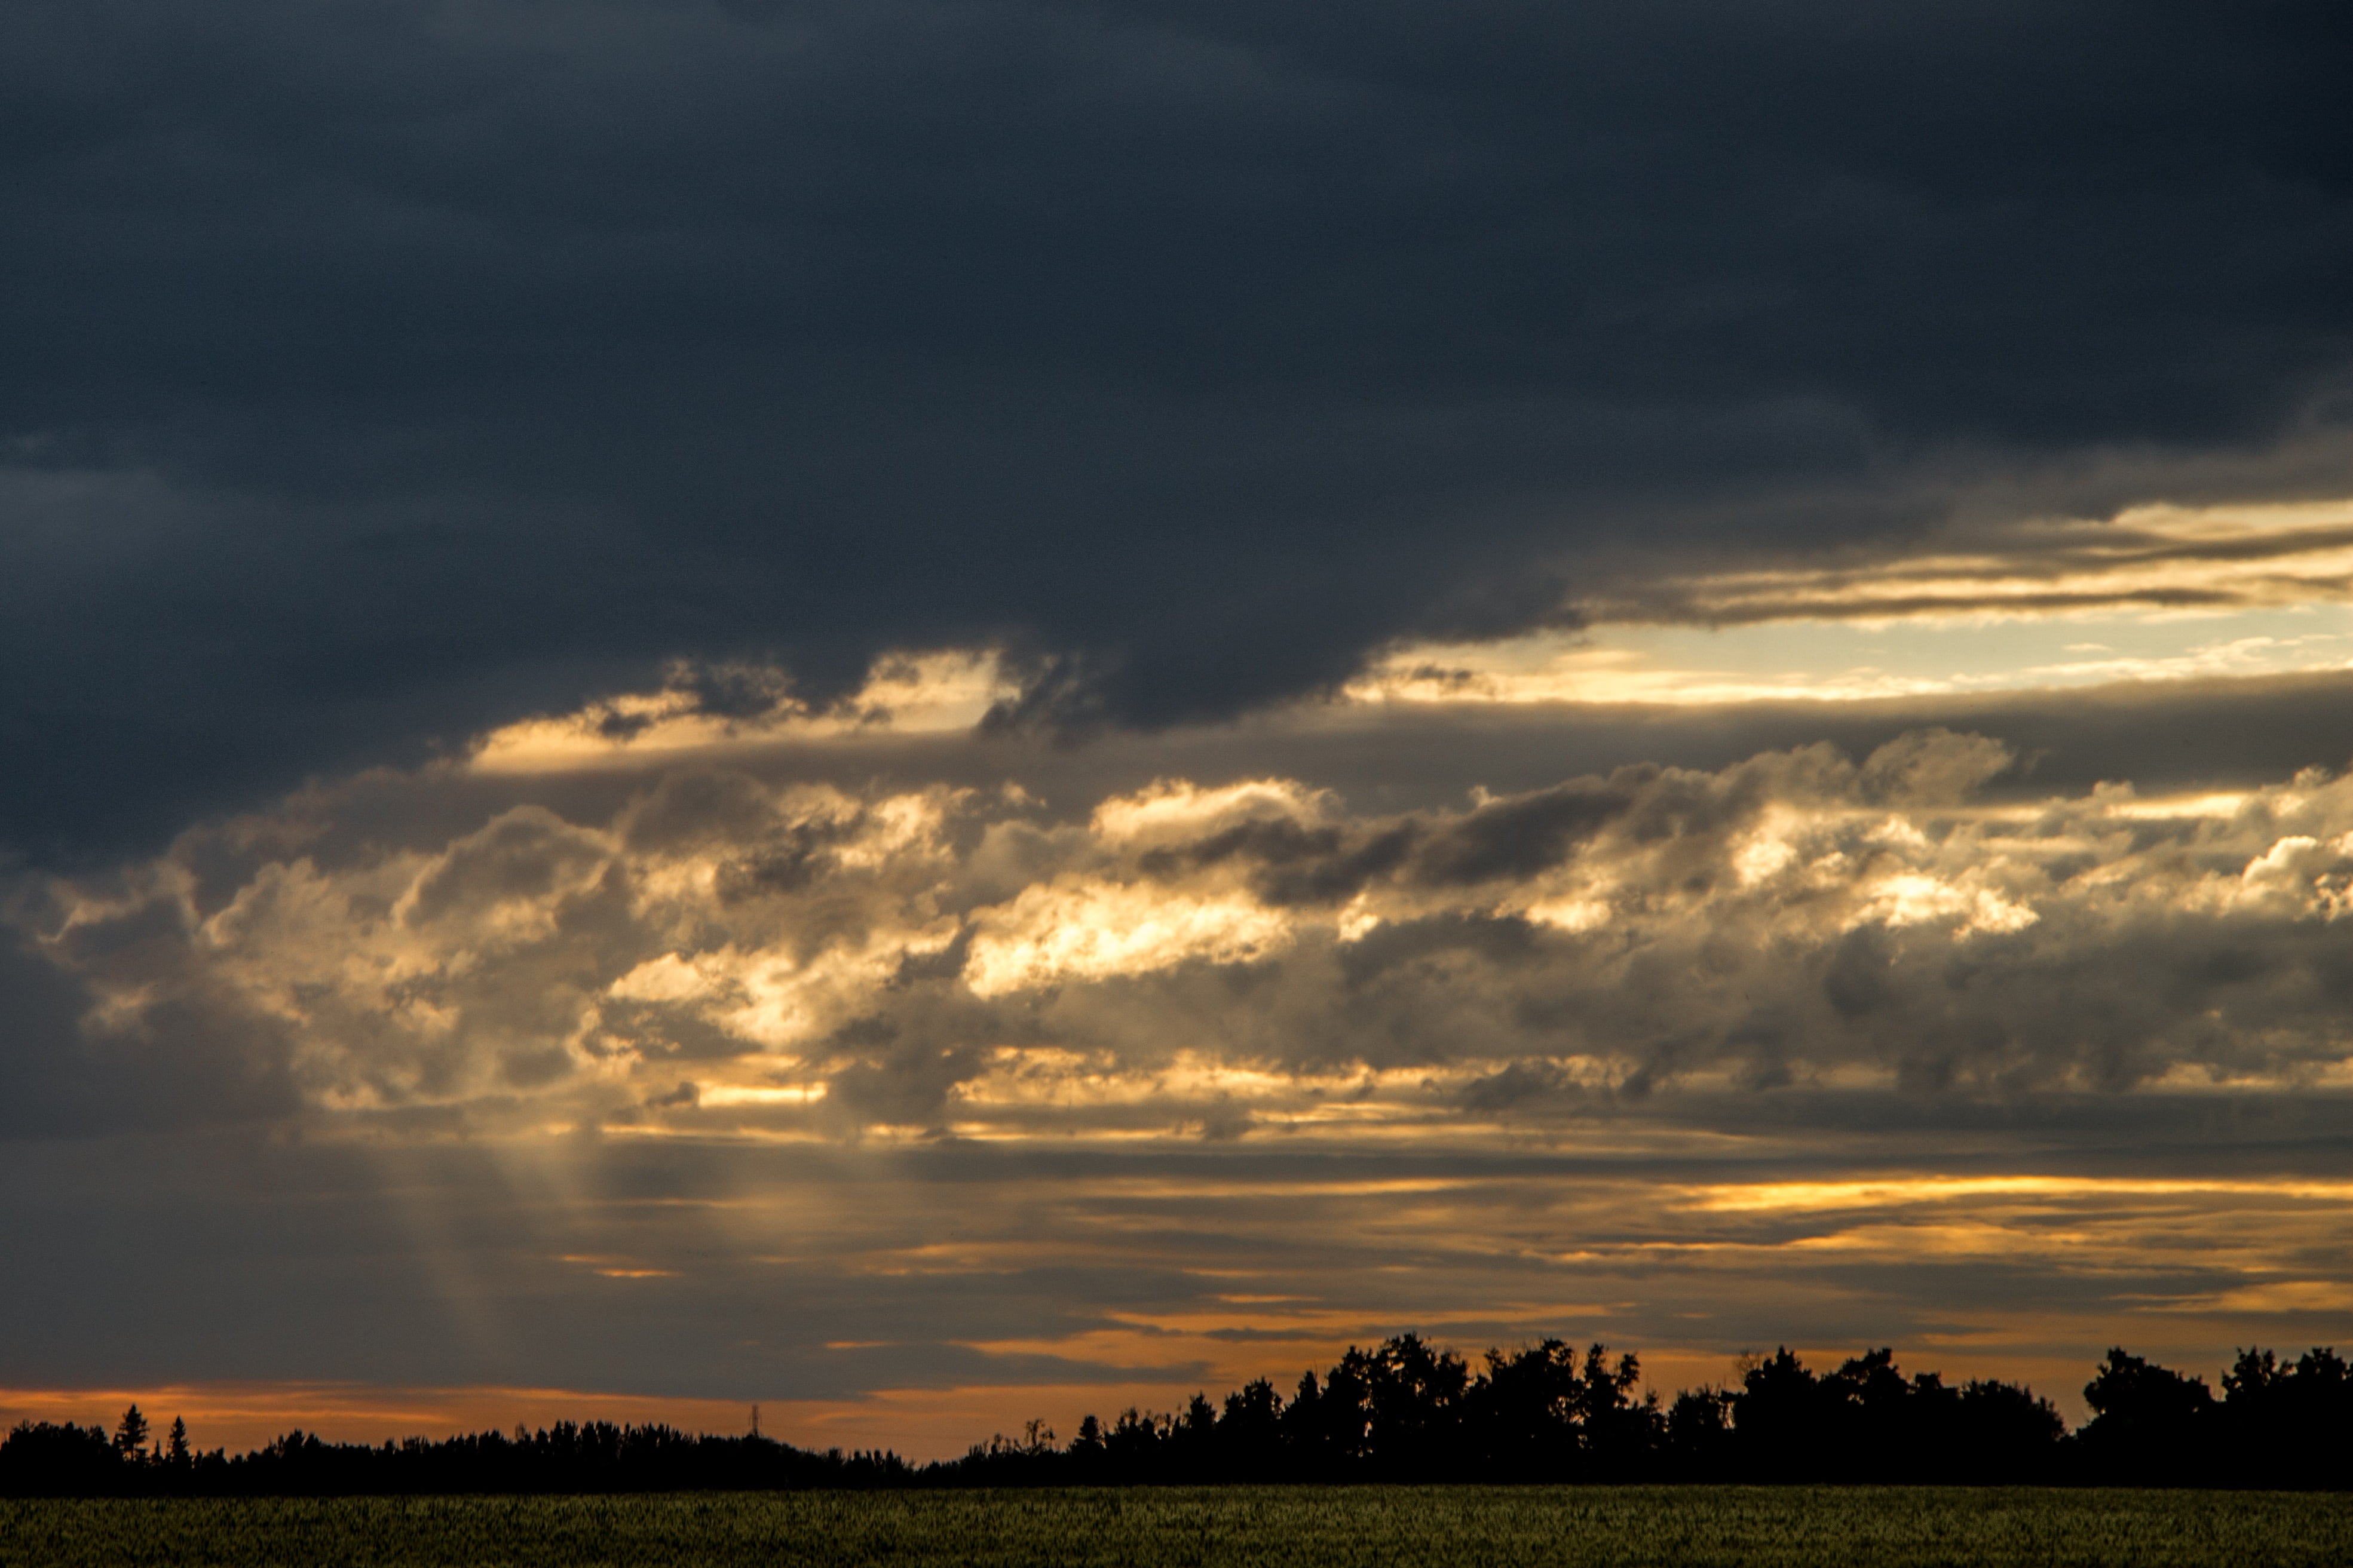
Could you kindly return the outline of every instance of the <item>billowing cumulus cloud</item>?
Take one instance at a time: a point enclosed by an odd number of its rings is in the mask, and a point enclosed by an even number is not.
[[[2334,1083],[2353,1074],[2337,921],[2353,908],[2353,785],[2317,771],[2243,793],[2144,800],[2120,784],[2073,795],[1978,797],[2018,757],[1981,735],[1912,731],[1858,761],[1820,743],[1709,771],[1645,764],[1451,806],[1379,815],[1281,777],[1206,787],[1169,779],[1057,820],[1018,788],[899,791],[765,783],[742,771],[680,771],[639,785],[613,816],[580,821],[524,803],[430,843],[313,850],[290,816],[247,819],[194,834],[176,854],[100,886],[52,879],[27,920],[48,991],[76,997],[38,1025],[58,1042],[143,1039],[206,1016],[269,1047],[313,1116],[393,1126],[426,1110],[489,1130],[586,1122],[681,1133],[733,1127],[831,1139],[879,1129],[997,1138],[1187,1126],[1215,1133],[1437,1135],[1492,1120],[1607,1115],[1699,1088],[1837,1087],[1978,1096]],[[265,847],[227,875],[199,876],[213,835]]]

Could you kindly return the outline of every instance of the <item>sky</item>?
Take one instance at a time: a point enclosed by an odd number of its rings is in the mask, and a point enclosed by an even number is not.
[[[2235,1351],[2353,1338],[2353,147],[2339,102],[2353,21],[2331,5],[1129,1],[23,1],[0,56],[0,1420],[185,1415],[197,1445],[243,1447],[295,1425],[352,1440],[586,1416],[649,1420],[916,1454],[1299,1371],[1408,1329],[1471,1352],[1549,1335],[1634,1350],[1664,1392],[1785,1343],[1821,1364],[1884,1343],[1910,1368],[2025,1379],[2067,1410],[2111,1343],[2211,1375]]]

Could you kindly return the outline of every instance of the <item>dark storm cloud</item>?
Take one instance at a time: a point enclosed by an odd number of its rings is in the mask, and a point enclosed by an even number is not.
[[[144,837],[316,768],[403,755],[500,718],[641,682],[664,658],[780,660],[821,701],[886,647],[1000,641],[1026,662],[1036,715],[1165,722],[1319,687],[1399,634],[1488,635],[1560,616],[1584,549],[1641,542],[1801,542],[1918,527],[1984,483],[2023,506],[2141,499],[2154,463],[2196,464],[2300,433],[2329,455],[2295,484],[2344,477],[2327,404],[2352,329],[2353,161],[2335,102],[2348,26],[2337,7],[1535,5],[20,5],[1,49],[3,542],[0,745],[16,759],[0,787],[0,836],[46,851]],[[774,704],[780,690],[717,675],[689,682],[712,712]]]
[[[285,1068],[285,1044],[269,1026],[197,987],[133,1018],[109,1019],[100,1013],[97,994],[10,931],[0,942],[0,1140],[170,1131],[219,1124],[271,1121],[291,1114],[300,1104]]]

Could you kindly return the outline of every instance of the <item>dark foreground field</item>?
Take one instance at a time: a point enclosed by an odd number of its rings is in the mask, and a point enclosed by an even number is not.
[[[630,1564],[898,1564],[1281,1565],[1284,1568],[1480,1564],[2353,1564],[2353,1496],[2333,1494],[1897,1489],[1580,1488],[1577,1489],[1362,1488],[1055,1491],[824,1492],[597,1497],[0,1501],[0,1568],[120,1568],[123,1565]]]

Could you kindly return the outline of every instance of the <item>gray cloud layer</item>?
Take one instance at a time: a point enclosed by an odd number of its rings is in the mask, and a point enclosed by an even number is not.
[[[1729,6],[1363,8],[1049,4],[301,7],[244,0],[198,10],[133,4],[19,6],[0,57],[8,159],[0,500],[0,746],[46,762],[0,780],[0,838],[45,854],[167,835],[205,808],[247,805],[301,775],[628,685],[669,655],[778,655],[818,693],[853,681],[878,648],[1005,641],[1030,658],[1032,712],[1155,721],[1222,712],[1336,680],[1394,636],[1491,634],[1557,616],[1590,552],[1636,542],[1785,546],[1908,531],[1962,505],[2012,512],[2342,484],[2348,161],[2334,103],[2345,24],[2335,7]]]

